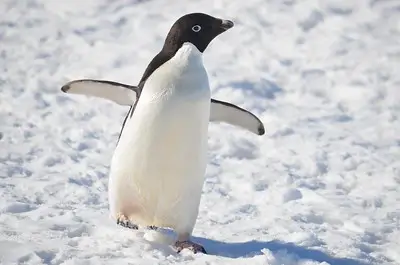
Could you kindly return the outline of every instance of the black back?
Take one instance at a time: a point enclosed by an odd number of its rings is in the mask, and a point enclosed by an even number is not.
[[[145,83],[149,76],[157,69],[166,62],[172,58],[185,42],[191,42],[199,51],[203,53],[211,41],[220,34],[233,26],[233,22],[226,20],[222,20],[203,13],[192,13],[183,16],[176,21],[172,26],[165,40],[162,50],[155,56],[147,67],[139,83],[137,91],[137,99],[134,105],[130,109],[123,123],[119,137],[120,137],[123,129],[128,118],[132,116],[134,110],[138,102]]]

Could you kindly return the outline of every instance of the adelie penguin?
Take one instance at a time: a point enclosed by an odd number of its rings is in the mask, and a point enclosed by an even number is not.
[[[174,246],[179,253],[185,247],[195,252],[207,253],[202,246],[190,240],[197,217],[203,184],[205,179],[208,125],[210,121],[225,122],[248,130],[258,135],[264,134],[264,127],[261,121],[252,113],[232,104],[211,98],[208,77],[203,64],[202,54],[213,39],[234,26],[233,21],[220,19],[201,13],[191,13],[181,17],[172,25],[161,50],[150,62],[137,86],[128,85],[110,81],[84,79],[72,81],[62,87],[62,92],[95,96],[111,100],[119,104],[131,107],[124,121],[116,148],[111,163],[109,182],[109,201],[111,214],[118,224],[135,229],[139,226],[172,228],[178,237]]]

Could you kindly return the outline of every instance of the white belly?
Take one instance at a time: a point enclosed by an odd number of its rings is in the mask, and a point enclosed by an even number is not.
[[[165,89],[157,90],[160,85],[159,81],[148,80],[131,119],[127,123],[114,154],[111,167],[109,190],[111,212],[114,217],[123,214],[135,224],[163,226],[181,230],[192,230],[197,216],[206,167],[207,135],[210,111],[210,94],[207,77],[204,68],[195,67],[189,70],[187,66],[182,70],[195,73],[186,75],[186,79],[179,78],[162,80]]]

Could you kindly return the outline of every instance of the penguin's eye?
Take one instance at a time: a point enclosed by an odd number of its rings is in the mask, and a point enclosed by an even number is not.
[[[195,32],[199,32],[201,30],[201,26],[197,25],[196,25],[192,27],[192,30]]]

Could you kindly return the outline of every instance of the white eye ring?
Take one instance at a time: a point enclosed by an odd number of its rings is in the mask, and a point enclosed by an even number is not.
[[[196,25],[192,27],[192,30],[195,32],[199,32],[201,30],[201,26],[197,25]]]

